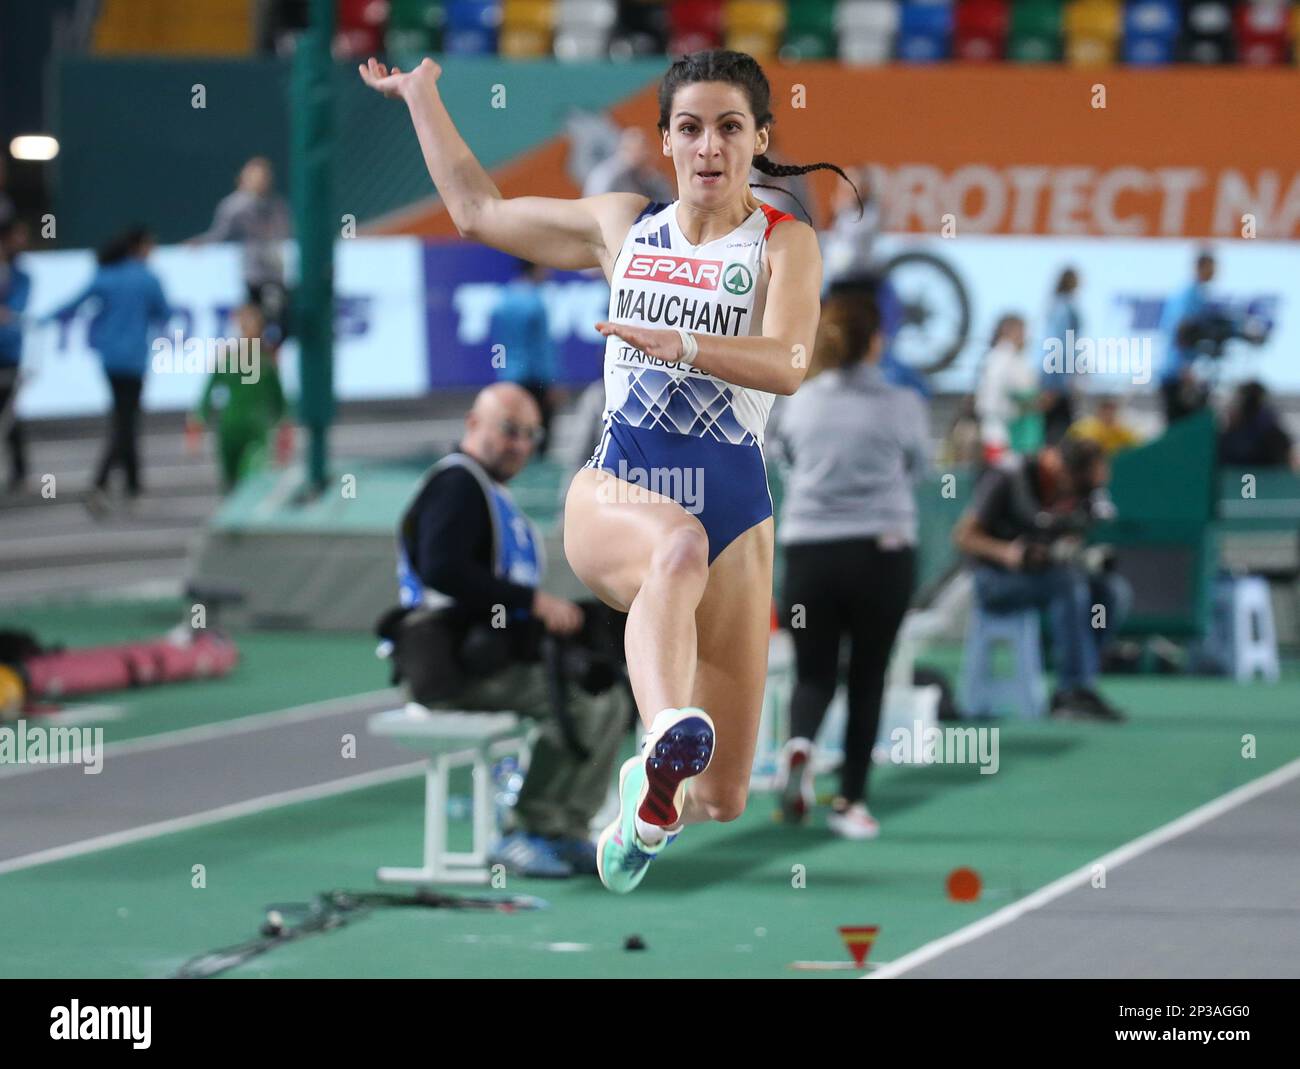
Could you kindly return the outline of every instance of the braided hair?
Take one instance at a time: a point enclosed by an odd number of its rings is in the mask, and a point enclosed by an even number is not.
[[[771,90],[767,77],[756,60],[748,54],[727,50],[704,50],[684,55],[673,63],[659,86],[659,128],[662,133],[668,131],[674,94],[681,86],[703,82],[720,82],[738,87],[745,92],[758,128],[769,127],[775,122],[771,110]],[[858,199],[860,217],[863,210],[861,195],[852,179],[838,165],[828,162],[800,165],[778,164],[762,153],[753,157],[753,168],[768,176],[777,178],[798,176],[819,170],[832,170],[849,183]],[[767,188],[786,193],[799,203],[792,193],[783,187],[753,182],[752,188]]]

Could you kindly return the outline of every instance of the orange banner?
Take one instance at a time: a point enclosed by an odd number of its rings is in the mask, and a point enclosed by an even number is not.
[[[859,69],[820,64],[769,65],[777,146],[782,162],[832,161],[842,167],[869,167],[883,208],[885,230],[942,234],[1044,234],[1060,236],[1189,237],[1292,239],[1300,235],[1300,71],[1187,67],[1153,70],[999,66]],[[500,169],[496,177],[503,194],[580,195],[563,173],[563,139],[547,143]],[[375,230],[430,234],[454,233],[440,208],[430,202],[387,220]],[[654,131],[657,115],[655,85],[611,109],[615,120]],[[809,178],[821,222],[826,221],[837,177],[822,171]]]

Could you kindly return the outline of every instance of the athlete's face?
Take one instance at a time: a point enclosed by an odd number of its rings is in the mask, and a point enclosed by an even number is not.
[[[758,129],[745,92],[739,87],[719,82],[701,82],[683,86],[676,91],[669,117],[669,125],[663,136],[663,154],[672,158],[677,178],[679,198],[702,207],[720,206],[742,195],[747,185],[753,157],[766,151],[769,137],[768,128]]]

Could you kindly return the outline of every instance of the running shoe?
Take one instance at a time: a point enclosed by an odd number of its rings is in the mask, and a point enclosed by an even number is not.
[[[667,828],[680,822],[687,780],[708,768],[714,745],[713,721],[700,709],[684,709],[643,741],[643,754],[628,759],[621,768],[619,780],[620,814],[602,833],[597,844],[597,872],[604,885],[614,893],[625,894],[633,890],[644,877],[650,862],[677,837],[669,833],[662,843],[649,847],[636,832],[636,818]]]
[[[805,822],[809,811],[815,803],[815,793],[811,741],[801,738],[790,738],[779,754],[776,786],[780,801],[780,812],[783,822],[792,825],[799,825]]]
[[[868,840],[877,838],[880,831],[878,822],[873,818],[864,804],[859,801],[842,810],[833,810],[827,817],[828,828],[836,835],[851,840]]]

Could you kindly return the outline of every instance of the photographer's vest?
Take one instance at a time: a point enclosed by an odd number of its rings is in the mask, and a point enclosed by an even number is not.
[[[462,466],[474,476],[485,496],[492,528],[492,567],[496,578],[535,588],[539,586],[545,565],[543,543],[538,528],[517,506],[504,485],[493,480],[477,461],[465,454],[451,453],[435,464],[425,476],[399,526],[398,537],[397,569],[400,603],[406,607],[423,606],[434,610],[454,605],[454,598],[424,585],[412,564],[406,546],[415,533],[415,508],[431,480],[451,466]],[[516,609],[513,615],[522,619],[529,615],[529,609]]]

